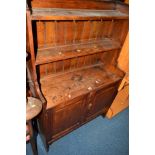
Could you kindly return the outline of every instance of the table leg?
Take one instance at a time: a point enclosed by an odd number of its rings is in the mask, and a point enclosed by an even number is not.
[[[38,155],[37,146],[37,145],[33,132],[32,122],[30,121],[28,121],[27,124],[29,128],[30,132],[30,141],[33,153],[33,155]]]

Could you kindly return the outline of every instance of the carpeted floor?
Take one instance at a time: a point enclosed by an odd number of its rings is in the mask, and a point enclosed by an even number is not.
[[[51,145],[48,153],[46,153],[43,145],[39,135],[38,135],[37,139],[38,151],[39,155],[128,155],[129,153],[129,109],[126,109],[115,117],[113,119],[109,120],[100,116],[79,128],[75,130],[69,134],[58,140]],[[32,153],[30,144],[27,144],[26,153],[27,155],[31,155]]]

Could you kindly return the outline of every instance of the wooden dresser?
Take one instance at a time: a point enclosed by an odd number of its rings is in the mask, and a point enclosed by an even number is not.
[[[117,59],[128,31],[128,5],[120,2],[99,0],[48,0],[44,1],[37,0],[28,1],[27,16],[27,51],[30,55],[29,69],[31,76],[30,86],[33,96],[40,99],[43,105],[43,109],[41,113],[38,117],[38,127],[47,151],[50,144],[54,141],[63,136],[87,122],[100,115],[106,116],[105,115],[117,93],[117,90],[120,83],[124,76],[124,72],[117,68]]]

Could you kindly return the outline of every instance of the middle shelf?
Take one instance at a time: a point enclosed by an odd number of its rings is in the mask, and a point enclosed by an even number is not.
[[[34,64],[38,65],[47,63],[56,61],[63,60],[76,57],[83,56],[96,53],[113,50],[118,49],[122,46],[121,45],[119,42],[109,38],[103,38],[105,39],[91,40],[82,42],[66,44],[67,45],[58,45],[50,47],[51,46],[43,48],[37,50],[36,61],[36,63]]]

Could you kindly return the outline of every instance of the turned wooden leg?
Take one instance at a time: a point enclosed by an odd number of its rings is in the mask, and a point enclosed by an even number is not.
[[[31,137],[30,141],[32,149],[34,155],[38,155],[36,143],[33,137],[32,139]]]
[[[26,122],[28,123],[27,124],[29,128],[30,132],[30,141],[32,149],[33,155],[38,155],[37,148],[37,144],[33,133],[33,129],[31,120]]]
[[[40,134],[40,138],[41,138],[46,152],[50,151],[49,150],[49,146],[48,142],[47,142],[43,132],[41,131],[43,131],[40,127],[39,120],[38,118],[36,122],[37,124],[37,129]]]

